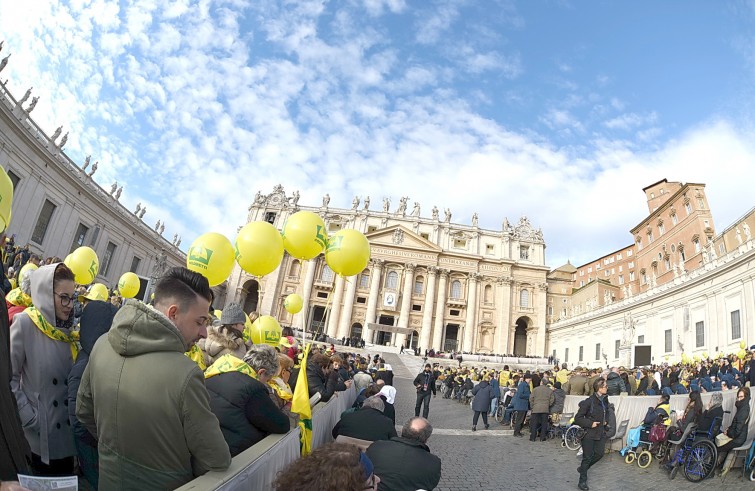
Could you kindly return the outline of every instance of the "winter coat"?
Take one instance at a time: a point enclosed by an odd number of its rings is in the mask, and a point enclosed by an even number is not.
[[[572,395],[585,395],[587,379],[584,375],[577,373],[573,373],[569,379],[566,385],[562,387],[567,394]]]
[[[552,414],[562,413],[564,409],[566,394],[562,389],[554,389],[553,392],[554,399],[548,411]]]
[[[493,398],[496,399],[500,398],[501,393],[500,392],[500,388],[499,383],[497,379],[492,379],[490,382],[491,389]]]
[[[579,408],[573,422],[586,430],[585,437],[594,440],[600,440],[604,438],[609,420],[609,405],[608,396],[604,396],[602,400],[595,394],[594,394],[579,403]],[[600,424],[594,428],[592,426],[593,422],[599,422]]]
[[[306,369],[307,380],[310,398],[317,393],[321,394],[320,402],[328,402],[336,390],[338,381],[338,373],[333,371],[327,377],[321,367],[310,361],[308,361]]]
[[[560,382],[563,388],[564,384],[568,383],[569,377],[571,373],[568,369],[562,369],[557,372],[556,373],[556,381]]]
[[[207,329],[207,338],[198,342],[198,345],[205,355],[205,362],[207,367],[211,366],[217,359],[226,354],[230,354],[242,360],[247,351],[243,338],[235,336],[221,325],[217,326],[209,326]]]
[[[432,372],[427,374],[423,371],[418,374],[415,378],[413,382],[418,394],[425,394],[436,393],[435,380]],[[427,384],[427,388],[425,391],[424,388],[425,384]]]
[[[527,411],[529,408],[529,397],[531,393],[530,387],[528,383],[522,380],[519,383],[517,387],[517,391],[513,398],[513,409],[516,411]]]
[[[368,407],[364,407],[354,412],[343,414],[341,418],[332,429],[332,434],[333,438],[342,435],[370,441],[387,440],[397,435],[394,423],[380,411],[376,409]]]
[[[43,462],[74,456],[76,452],[66,404],[68,397],[68,375],[73,364],[71,348],[69,343],[52,339],[38,329],[29,316],[29,309],[16,315],[10,329],[11,337],[11,360],[13,372],[11,387],[16,397],[19,413],[25,436],[34,454],[41,456]],[[35,270],[31,278],[31,295],[35,305],[45,319],[52,325],[60,325],[56,318],[53,291],[53,278],[58,262]],[[64,333],[69,334],[69,329],[59,327]]]
[[[13,373],[10,355],[10,335],[7,311],[5,311],[5,298],[0,294],[0,384],[0,441],[0,481],[17,481],[17,474],[29,474],[27,458],[30,458],[30,448],[25,438],[19,415],[16,398],[10,387],[11,378]]]
[[[741,446],[746,442],[748,431],[748,421],[750,414],[750,409],[749,400],[745,399],[743,404],[738,408],[730,425],[726,432],[729,437],[733,439],[734,448]]]
[[[117,307],[108,302],[98,301],[90,301],[83,310],[80,322],[80,339],[81,349],[68,377],[68,394],[67,405],[69,421],[73,429],[79,464],[85,476],[92,486],[96,488],[98,479],[98,465],[97,440],[78,419],[75,414],[77,394],[80,384],[81,378],[89,360],[90,354],[97,340],[110,329]]]
[[[210,408],[219,421],[220,428],[231,452],[231,456],[235,456],[258,442],[271,433],[279,434],[286,433],[290,428],[288,417],[276,405],[270,397],[267,386],[247,375],[239,372],[227,372],[207,378],[205,382],[210,398]]]
[[[77,397],[76,415],[92,434],[97,435],[99,443],[100,489],[114,490],[173,489],[208,471],[225,471],[231,463],[231,455],[216,417],[211,411],[203,374],[195,362],[183,354],[190,348],[175,325],[159,311],[136,300],[127,300],[114,318],[111,330],[97,341],[83,375]]]
[[[649,381],[650,377],[648,376],[644,376],[646,377],[641,378],[636,393],[636,395],[645,395],[646,392],[649,387]]]
[[[389,385],[393,386],[393,381],[394,375],[392,370],[382,369],[378,369],[376,373],[376,380],[384,380],[385,385]]]
[[[607,375],[607,386],[608,390],[607,395],[612,396],[617,396],[623,392],[627,392],[624,382],[618,373],[612,372]]]
[[[428,446],[415,440],[399,437],[395,437],[388,440],[375,441],[365,452],[374,465],[374,473],[380,477],[381,481],[378,486],[378,491],[413,491],[421,489],[431,490],[436,488],[441,478],[441,459],[430,453]]]
[[[704,411],[698,427],[700,431],[708,431],[713,423],[714,419],[719,418],[717,424],[719,431],[724,415],[724,411],[721,405]]]
[[[484,380],[472,389],[472,393],[474,396],[472,403],[472,411],[489,412],[490,410],[491,402],[493,398],[492,392],[492,388],[488,382]]]
[[[529,398],[530,405],[533,414],[548,414],[550,411],[550,406],[553,404],[555,397],[551,388],[547,386],[541,385],[535,388],[534,388]]]

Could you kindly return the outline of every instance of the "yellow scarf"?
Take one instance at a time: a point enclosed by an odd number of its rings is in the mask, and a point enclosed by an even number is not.
[[[275,377],[270,380],[268,384],[275,392],[281,400],[288,402],[292,401],[293,397],[293,393],[288,385],[279,377]]]
[[[11,290],[6,297],[6,300],[11,304],[15,306],[22,306],[28,307],[32,305],[32,300],[30,296],[25,293],[19,288],[14,288],[16,289]]]
[[[185,355],[196,363],[203,372],[207,368],[206,365],[204,354],[198,346],[195,343]]]
[[[243,373],[256,380],[257,378],[257,373],[253,368],[243,361],[231,354],[225,354],[216,360],[205,372],[205,379],[224,373],[235,372]]]
[[[73,361],[75,362],[77,358],[79,349],[77,342],[78,340],[78,332],[72,332],[71,334],[67,334],[62,331],[48,322],[37,308],[33,306],[29,306],[25,311],[36,327],[48,337],[54,340],[69,343]]]

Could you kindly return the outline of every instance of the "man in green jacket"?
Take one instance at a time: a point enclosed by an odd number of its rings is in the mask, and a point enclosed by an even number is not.
[[[206,335],[212,293],[206,278],[185,268],[173,268],[157,282],[154,294],[154,307],[131,299],[119,310],[107,335],[100,338],[93,349],[78,392],[76,412],[79,419],[98,440],[100,475],[100,489],[119,490],[174,489],[209,471],[223,471],[229,467],[231,460],[230,452],[221,432],[218,421],[210,409],[203,373],[194,362],[183,354],[195,343]]]

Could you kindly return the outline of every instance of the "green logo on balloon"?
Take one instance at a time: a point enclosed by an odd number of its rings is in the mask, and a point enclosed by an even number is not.
[[[317,230],[315,240],[321,247],[325,247],[328,243],[328,241],[327,237],[324,233],[324,227],[317,225]]]
[[[333,235],[328,241],[327,248],[327,252],[331,252],[335,251],[340,250],[343,239],[343,236],[339,235]]]
[[[97,275],[97,270],[98,268],[96,263],[93,259],[88,270],[93,280]]]
[[[212,250],[198,246],[190,249],[189,254],[189,261],[191,262],[198,263],[206,267],[209,265],[213,252]]]
[[[264,331],[264,343],[267,344],[271,344],[276,345],[279,343],[280,339],[280,332],[278,331]]]

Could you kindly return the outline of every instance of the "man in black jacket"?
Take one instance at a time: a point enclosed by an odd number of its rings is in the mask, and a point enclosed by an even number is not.
[[[401,437],[394,437],[387,441],[378,441],[374,443],[367,449],[366,453],[374,465],[374,473],[380,476],[379,491],[414,491],[420,489],[430,490],[436,488],[441,478],[441,462],[440,458],[432,454],[426,444],[432,433],[432,427],[426,419],[418,417],[413,417],[403,426]]]
[[[422,372],[416,376],[413,383],[417,391],[417,395],[415,409],[415,417],[419,416],[421,407],[424,402],[423,416],[426,420],[429,414],[430,397],[431,391],[434,397],[436,396],[435,378],[430,364],[426,364],[423,372]]]
[[[344,414],[332,430],[332,437],[336,439],[338,435],[342,435],[354,438],[371,441],[384,440],[388,440],[393,437],[397,436],[396,430],[392,420],[383,414],[384,408],[384,401],[378,396],[373,396],[365,399],[361,409],[354,412]]]
[[[578,486],[580,490],[588,491],[587,478],[587,472],[591,466],[598,462],[605,455],[606,435],[609,418],[609,403],[607,393],[607,383],[605,379],[599,377],[593,384],[594,393],[586,399],[579,403],[579,409],[573,422],[586,430],[582,443],[583,456],[581,464],[577,469],[580,475]]]

